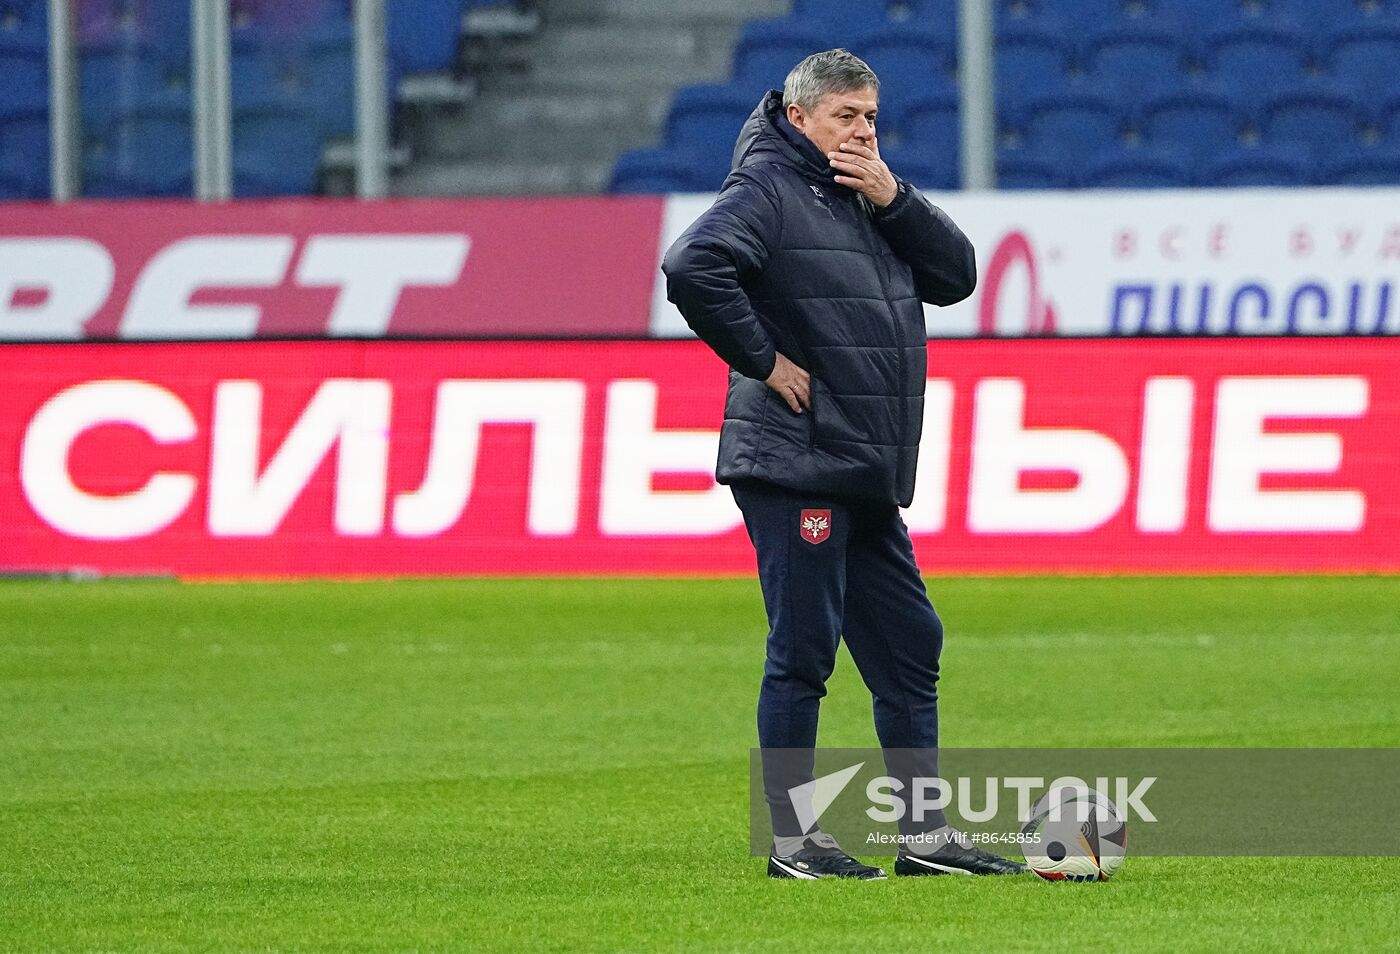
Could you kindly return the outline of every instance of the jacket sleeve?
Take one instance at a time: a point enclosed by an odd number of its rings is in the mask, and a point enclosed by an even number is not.
[[[942,210],[932,205],[916,188],[900,180],[897,197],[889,206],[875,211],[876,225],[894,252],[913,269],[915,285],[922,301],[941,306],[957,303],[970,296],[975,288],[977,275],[974,248],[963,233]]]
[[[662,267],[666,277],[668,299],[675,304],[691,329],[727,364],[752,379],[767,380],[777,360],[774,344],[755,314],[740,281],[764,269],[781,236],[781,219],[777,198],[755,180],[741,177],[720,194],[713,205],[675,241],[664,257]]]

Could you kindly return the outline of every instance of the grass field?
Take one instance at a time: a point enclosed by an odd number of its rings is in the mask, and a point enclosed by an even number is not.
[[[322,950],[1091,951],[1380,950],[1400,947],[1400,859],[1129,859],[1115,881],[1099,885],[1046,884],[1036,879],[919,879],[857,884],[770,882],[747,850],[747,761],[764,633],[754,581],[470,581],[270,585],[181,585],[170,583],[0,583],[0,950]],[[1400,578],[933,580],[929,585],[947,625],[941,717],[945,746],[1400,746]],[[823,711],[823,745],[873,745],[868,696],[844,653]]]

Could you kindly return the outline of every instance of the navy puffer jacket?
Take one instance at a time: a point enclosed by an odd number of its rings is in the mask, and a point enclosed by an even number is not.
[[[946,306],[970,296],[977,281],[973,248],[956,224],[902,180],[897,198],[883,210],[850,188],[838,184],[824,154],[784,118],[779,91],[766,95],[740,132],[732,170],[713,205],[669,249],[663,262],[669,297],[698,336],[732,367],[716,472],[721,484],[750,477],[820,495],[860,497],[908,506],[912,498],[926,378],[926,336],[922,302]],[[796,414],[764,382],[775,366],[778,351],[811,373],[811,413]]]

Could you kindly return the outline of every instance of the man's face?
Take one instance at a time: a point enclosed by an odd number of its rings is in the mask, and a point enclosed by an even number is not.
[[[878,105],[877,93],[873,88],[865,87],[859,90],[826,94],[810,112],[795,103],[787,106],[787,117],[793,126],[809,138],[824,154],[839,151],[838,146],[844,142],[854,142],[872,149],[876,148],[875,122]]]

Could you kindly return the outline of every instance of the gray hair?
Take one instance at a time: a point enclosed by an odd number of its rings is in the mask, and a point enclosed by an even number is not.
[[[880,83],[875,73],[863,60],[846,50],[838,48],[809,55],[790,71],[785,80],[783,92],[783,109],[794,103],[809,111],[815,109],[822,98],[831,93],[843,93],[870,88],[878,94]]]

